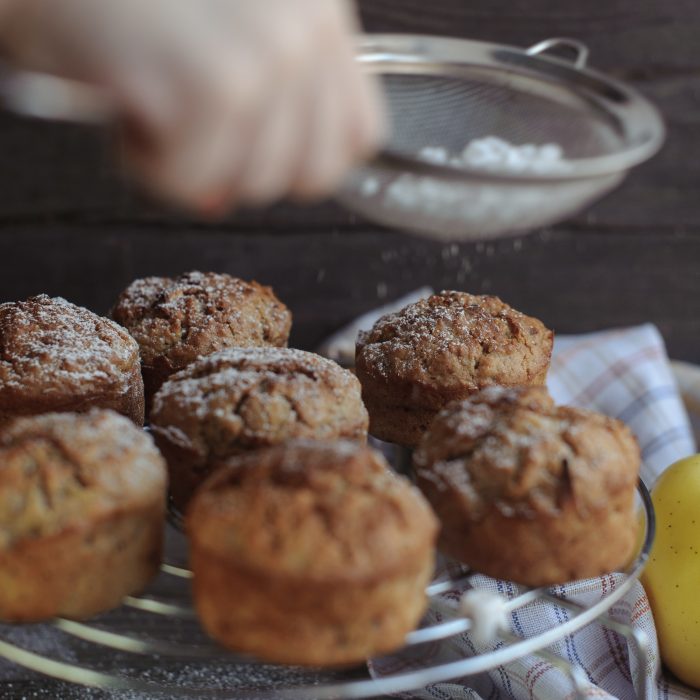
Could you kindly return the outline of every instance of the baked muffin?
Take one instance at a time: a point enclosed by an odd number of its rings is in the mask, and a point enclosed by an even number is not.
[[[486,574],[532,586],[540,586],[596,576],[624,566],[633,554],[638,528],[634,502],[640,462],[639,448],[629,429],[619,421],[597,413],[569,407],[557,407],[542,387],[503,388],[491,387],[463,401],[452,404],[439,413],[414,454],[418,484],[432,504],[442,523],[441,548],[449,555]]]
[[[213,461],[254,449],[280,443],[293,438],[366,440],[368,417],[361,400],[359,383],[353,374],[330,360],[299,350],[271,348],[230,349],[202,358],[171,378],[156,395],[151,416],[151,427],[157,443],[166,458],[170,470],[171,494],[175,504],[182,508],[195,489],[209,473]]]
[[[356,371],[362,385],[362,394],[370,416],[370,433],[377,438],[414,448],[439,410],[451,401],[464,398],[488,385],[539,385],[544,383],[551,356],[553,335],[541,322],[516,311],[496,297],[472,295],[464,292],[444,291],[379,319],[371,330],[359,334],[356,350]]]
[[[406,634],[416,626],[426,607],[425,587],[433,573],[437,521],[426,501],[410,483],[392,472],[378,452],[351,442],[294,441],[234,458],[203,485],[189,507],[186,524],[189,537],[195,606],[205,630],[224,645],[273,662],[324,666],[357,662],[402,646]]]
[[[147,405],[150,409],[152,397],[170,375],[185,367],[199,357],[229,347],[286,346],[291,326],[291,313],[276,297],[271,288],[238,279],[225,274],[190,272],[176,278],[150,277],[134,281],[119,297],[112,311],[112,317],[129,331],[139,344]]]
[[[84,308],[76,306],[63,299],[40,295],[24,301],[0,303],[0,424],[14,417],[52,412],[83,412],[95,407],[112,409],[130,418],[140,426],[144,420],[144,396],[137,343],[122,327],[110,320],[99,316]]]
[[[166,468],[150,437],[123,417],[111,411],[96,410],[83,414],[59,413],[17,419],[0,428],[0,620],[14,622],[29,622],[58,617],[85,618],[117,606],[124,596],[140,591],[159,570],[163,532],[166,485]]]

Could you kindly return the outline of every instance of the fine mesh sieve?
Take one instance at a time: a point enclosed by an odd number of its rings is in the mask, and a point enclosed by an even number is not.
[[[645,99],[627,87],[584,68],[589,52],[579,41],[553,38],[526,50],[472,41],[423,36],[376,35],[363,38],[359,60],[382,79],[388,108],[391,138],[380,157],[353,172],[337,197],[344,205],[379,223],[440,238],[487,238],[560,222],[606,193],[622,180],[630,168],[655,154],[664,139],[664,128],[658,113]],[[496,137],[507,156],[527,143],[531,152],[546,145],[561,155],[547,162],[526,161],[479,164],[459,159],[468,143]],[[577,54],[574,62],[542,56],[545,51],[566,46]],[[433,153],[432,159],[422,154],[428,146]],[[442,158],[434,159],[435,149],[443,151]]]
[[[585,67],[589,51],[574,39],[549,39],[526,50],[474,41],[414,35],[367,35],[360,38],[358,60],[381,79],[386,97],[391,139],[376,158],[352,172],[336,196],[347,207],[381,224],[444,239],[487,238],[549,225],[569,217],[619,184],[630,169],[656,153],[664,138],[664,126],[655,108],[634,90]],[[0,70],[0,97],[6,107],[20,113],[41,118],[101,122],[115,116],[110,98],[86,86],[50,76],[19,72],[6,68]],[[575,53],[574,62],[543,55],[547,50],[567,48]],[[461,156],[468,144],[488,158],[486,163]],[[546,148],[550,159],[531,157]],[[530,159],[518,156],[523,146],[530,150]],[[492,157],[497,146],[501,160]]]

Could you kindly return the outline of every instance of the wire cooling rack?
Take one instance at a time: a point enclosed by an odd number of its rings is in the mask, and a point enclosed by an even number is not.
[[[41,626],[0,626],[0,657],[42,674],[73,683],[114,691],[117,697],[127,697],[216,698],[256,700],[289,699],[317,700],[373,697],[419,689],[434,684],[484,672],[533,653],[568,674],[576,695],[583,697],[587,681],[584,671],[548,650],[549,646],[595,621],[625,637],[640,653],[637,687],[646,690],[647,639],[642,632],[616,620],[608,614],[610,608],[630,591],[647,561],[654,535],[654,512],[648,490],[640,480],[637,496],[644,524],[639,552],[613,589],[590,607],[557,596],[554,589],[516,587],[516,594],[504,603],[507,612],[512,614],[538,604],[557,606],[568,611],[564,622],[534,636],[522,637],[507,629],[500,632],[496,650],[444,663],[435,661],[435,654],[427,654],[418,667],[368,679],[365,668],[337,671],[268,665],[228,652],[209,640],[199,628],[190,599],[191,572],[171,556],[155,583],[141,596],[128,596],[120,609],[85,622],[58,619]],[[455,600],[463,590],[469,589],[476,574],[465,569],[433,582],[426,590],[433,608],[439,608],[441,621],[427,624],[407,635],[404,652],[411,652],[412,663],[421,658],[420,647],[448,643],[471,630],[474,622],[461,614]],[[183,559],[183,534],[169,527],[169,546]],[[32,649],[31,638],[53,639],[40,650]],[[37,635],[22,633],[31,627]]]

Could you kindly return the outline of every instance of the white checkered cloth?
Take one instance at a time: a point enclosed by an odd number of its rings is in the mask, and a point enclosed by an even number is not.
[[[620,419],[628,424],[637,436],[643,455],[642,477],[650,487],[665,468],[673,462],[696,451],[692,430],[661,336],[653,325],[557,339],[548,385],[554,398],[559,402],[597,410]],[[632,591],[611,608],[612,617],[645,631],[651,643],[650,662],[646,670],[646,689],[635,686],[638,659],[634,648],[621,636],[595,623],[554,645],[550,650],[583,669],[588,680],[587,695],[605,698],[699,698],[699,694],[664,676],[660,667],[657,639],[649,603],[641,584],[637,583]],[[460,698],[483,699],[501,698],[551,700],[574,697],[575,693],[568,675],[537,656],[530,656],[480,676],[466,678],[459,682],[442,683],[409,695],[413,697],[447,700]],[[424,665],[427,654],[433,663],[449,661],[489,649],[477,649],[466,634],[450,642],[433,645],[422,651],[420,662],[407,656],[397,655],[371,666],[375,678]],[[543,603],[523,609],[512,616],[512,631],[522,636],[529,636],[557,625],[570,616],[563,610]],[[621,575],[608,575],[589,581],[557,587],[557,595],[593,603],[619,582]],[[684,393],[700,395],[697,368],[680,366],[678,375],[684,383]],[[518,589],[511,584],[479,576],[478,586],[493,590],[506,597],[514,597]],[[439,620],[439,613],[434,610],[431,617]]]

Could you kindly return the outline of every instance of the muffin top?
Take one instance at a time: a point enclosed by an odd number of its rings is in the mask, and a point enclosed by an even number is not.
[[[232,458],[206,481],[191,503],[187,517],[187,531],[196,544],[214,555],[219,555],[252,572],[325,581],[379,579],[391,573],[424,565],[426,550],[432,549],[437,532],[437,522],[429,506],[418,491],[405,480],[392,472],[380,454],[370,448],[346,441],[331,443],[300,440]]]
[[[47,401],[60,404],[60,397],[69,396],[72,402],[77,397],[87,397],[107,390],[127,390],[134,368],[138,369],[139,350],[136,341],[119,325],[84,308],[73,305],[64,299],[40,295],[24,301],[0,303],[0,407],[11,406],[21,413],[35,405],[45,405]]]
[[[84,414],[56,413],[16,419],[0,429],[0,547],[7,548],[22,539],[55,534],[67,528],[88,527],[96,519],[106,517],[127,507],[146,507],[160,497],[165,504],[166,474],[165,463],[150,437],[126,418],[108,410],[94,410]]]
[[[449,398],[462,398],[464,394],[491,384],[512,385],[527,384],[544,373],[549,365],[554,335],[538,320],[518,312],[494,296],[479,296],[457,291],[444,291],[379,319],[371,330],[359,334],[356,350],[356,366],[358,374],[392,387],[397,399],[418,406],[440,408]]]
[[[226,274],[190,272],[176,278],[152,277],[136,280],[120,295],[111,316],[133,335],[140,347],[142,361],[145,365],[162,366],[168,369],[182,368],[198,357],[229,347],[286,346],[291,326],[291,315],[287,307],[278,300],[271,289],[254,282],[246,282]]]
[[[366,437],[368,417],[361,399],[359,383],[355,376],[332,361],[308,352],[283,348],[238,348],[226,350],[201,358],[170,378],[156,394],[151,415],[152,430],[192,453],[193,464],[202,464],[212,458],[223,457],[254,448],[275,444],[294,437],[320,439],[343,437],[360,440]]]
[[[636,484],[640,461],[639,448],[629,429],[621,422],[598,413],[570,407],[557,407],[542,387],[503,388],[490,386],[466,400],[451,404],[438,414],[413,456],[419,483],[431,502],[460,509],[473,520],[479,520],[493,507],[506,517],[517,516],[556,515],[566,503],[572,503],[584,518],[593,510],[606,507],[613,495]]]

